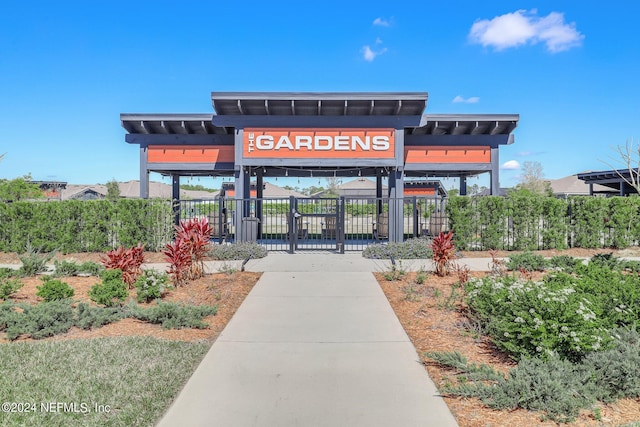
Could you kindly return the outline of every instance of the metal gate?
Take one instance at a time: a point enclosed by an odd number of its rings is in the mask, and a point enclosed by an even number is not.
[[[240,222],[245,240],[254,241],[272,251],[285,251],[289,252],[313,250],[334,251],[340,253],[347,251],[360,251],[372,244],[389,242],[389,198],[298,198],[292,197],[237,200],[232,198],[219,197],[213,200],[201,200],[179,201],[180,218],[207,217],[214,230],[212,237],[216,243],[232,243],[236,241],[237,203],[242,203],[242,210],[246,215]],[[403,238],[409,238],[436,234],[441,230],[449,229],[444,211],[445,199],[429,197],[408,197],[403,200]]]

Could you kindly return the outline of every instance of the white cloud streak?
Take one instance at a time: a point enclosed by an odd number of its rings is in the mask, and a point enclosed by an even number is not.
[[[373,50],[369,45],[365,45],[361,50],[362,51],[364,60],[371,62],[378,56],[383,54],[388,50],[385,48],[378,50]]]
[[[507,170],[518,170],[520,167],[520,165],[518,161],[514,160],[510,160],[506,162],[500,167],[500,169]]]
[[[453,103],[467,103],[472,104],[477,103],[481,100],[480,99],[479,97],[473,97],[465,98],[459,95],[452,100]]]
[[[547,50],[552,53],[564,51],[581,45],[584,35],[577,31],[575,22],[565,23],[564,14],[557,12],[551,12],[548,16],[538,17],[536,9],[530,11],[520,10],[491,18],[476,21],[472,26],[468,37],[470,42],[487,47],[492,47],[497,51],[529,44],[545,43]]]
[[[390,21],[385,19],[381,17],[378,17],[373,21],[373,25],[376,26],[381,26],[386,27],[390,26]]]

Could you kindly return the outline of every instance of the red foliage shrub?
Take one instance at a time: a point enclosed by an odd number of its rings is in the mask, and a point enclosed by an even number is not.
[[[210,238],[213,231],[206,218],[200,219],[193,219],[186,221],[181,221],[179,225],[175,226],[175,241],[167,245],[163,252],[171,265],[168,272],[172,277],[175,287],[184,284],[188,280],[198,278],[204,276],[204,260],[210,248]]]
[[[448,275],[451,262],[456,259],[455,248],[453,241],[453,231],[446,233],[440,232],[440,234],[434,238],[431,246],[433,254],[432,258],[435,265],[435,271],[438,276],[444,276]]]
[[[182,239],[177,239],[172,242],[168,243],[162,251],[170,265],[167,271],[175,287],[180,286],[186,283],[188,279],[188,274],[191,264],[191,255],[189,251],[189,247]]]
[[[124,282],[131,288],[142,272],[141,267],[144,261],[144,245],[138,244],[137,246],[126,249],[121,246],[114,250],[108,251],[105,256],[102,257],[101,261],[106,269],[118,269],[122,271],[122,277]]]

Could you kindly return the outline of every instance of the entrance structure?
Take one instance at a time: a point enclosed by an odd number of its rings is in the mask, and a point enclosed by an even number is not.
[[[389,218],[389,241],[403,241],[403,218],[404,178],[419,178],[456,177],[460,179],[460,194],[465,196],[467,178],[486,172],[490,173],[490,194],[497,194],[499,187],[499,146],[514,142],[513,133],[520,117],[516,114],[424,114],[429,94],[417,92],[386,93],[212,92],[211,97],[215,114],[121,114],[121,123],[127,133],[125,141],[140,146],[140,197],[148,198],[149,172],[156,172],[173,177],[173,199],[179,199],[180,176],[234,176],[236,207],[235,224],[236,240],[243,241],[241,220],[249,215],[246,200],[250,198],[251,179],[257,180],[257,200],[262,199],[263,177],[376,177],[378,198],[382,197],[382,178],[388,178]]]

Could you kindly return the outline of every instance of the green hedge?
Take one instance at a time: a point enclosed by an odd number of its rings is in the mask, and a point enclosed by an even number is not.
[[[480,197],[454,196],[449,198],[446,210],[457,247],[463,250],[486,250],[491,249],[514,250],[564,249],[568,247],[597,248],[609,247],[622,248],[637,245],[640,241],[640,197],[599,197],[579,196],[563,199],[516,191],[505,197],[492,196]]]
[[[171,238],[173,221],[170,202],[163,200],[122,199],[116,202],[103,200],[95,201],[18,202],[0,204],[0,252],[25,252],[28,242],[36,249],[43,252],[60,251],[64,253],[77,252],[100,252],[120,246],[133,246],[140,242],[144,244],[147,250],[157,251]]]

